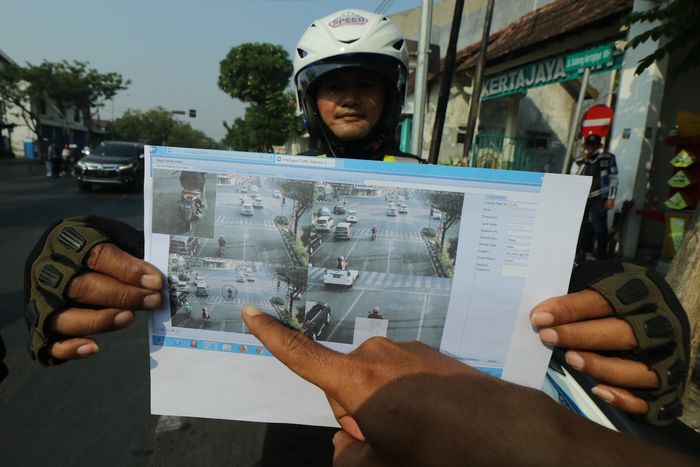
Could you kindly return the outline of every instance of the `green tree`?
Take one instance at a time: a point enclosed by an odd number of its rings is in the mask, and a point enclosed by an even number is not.
[[[292,211],[293,228],[292,232],[296,237],[298,228],[298,222],[302,215],[312,208],[314,200],[315,190],[315,186],[314,182],[310,182],[295,180],[285,180],[278,183],[280,190],[287,199],[286,204],[292,202],[293,206]]]
[[[464,198],[464,193],[434,191],[428,194],[428,198],[433,209],[439,210],[442,214],[440,240],[440,246],[441,252],[444,247],[445,236],[449,228],[455,223],[461,219],[461,215]]]
[[[272,145],[283,144],[290,135],[301,133],[302,129],[299,120],[296,116],[296,107],[294,94],[286,91],[293,68],[287,52],[281,46],[265,43],[246,43],[231,49],[221,62],[218,82],[219,88],[234,98],[249,104],[243,117],[235,119],[232,125],[224,124],[227,130],[227,135],[224,140],[224,144],[233,149],[247,151],[272,152]]]
[[[269,96],[283,92],[288,83],[293,67],[286,50],[282,46],[266,43],[245,43],[231,49],[226,56],[220,63],[220,72],[218,80],[219,88],[234,98],[247,103],[265,104]]]
[[[189,123],[179,121],[174,118],[171,112],[161,107],[155,107],[144,112],[137,110],[128,110],[119,118],[115,121],[111,129],[115,137],[123,140],[136,141],[147,144],[202,148],[219,148],[220,146],[217,142],[200,131],[192,128]]]
[[[71,63],[64,60],[60,62],[43,62],[39,65],[28,64],[24,67],[12,64],[4,65],[0,70],[0,99],[9,102],[19,109],[24,120],[32,132],[36,134],[38,140],[42,141],[39,109],[35,102],[43,99],[48,105],[52,105],[64,123],[64,132],[69,140],[68,117],[67,110],[74,107],[78,109],[88,130],[88,141],[90,138],[93,119],[106,101],[114,97],[119,91],[127,89],[130,82],[117,73],[101,73],[89,67],[87,62],[75,61]]]
[[[287,284],[287,310],[289,318],[293,317],[293,306],[294,302],[300,295],[306,291],[308,283],[307,282],[307,268],[302,267],[284,266],[280,266],[276,271],[278,278]]]
[[[449,246],[446,251],[447,251],[448,256],[454,261],[456,260],[456,256],[458,245],[458,238],[459,237],[455,236],[454,237],[450,237],[449,242]]]
[[[632,38],[627,44],[627,48],[633,48],[650,39],[655,41],[661,38],[668,39],[655,52],[640,60],[635,74],[640,74],[654,62],[662,59],[668,55],[679,52],[685,54],[672,71],[673,75],[678,75],[700,64],[700,34],[697,27],[700,23],[700,3],[696,0],[672,0],[643,12],[633,12],[626,18],[624,23],[628,26],[637,23],[659,21],[658,25]]]
[[[224,122],[227,133],[223,141],[225,145],[235,150],[263,152],[272,152],[272,146],[284,144],[288,137],[292,134],[301,134],[301,123],[296,114],[296,104],[292,92],[272,94],[264,104],[253,103],[247,107],[243,118],[236,118],[231,126]]]

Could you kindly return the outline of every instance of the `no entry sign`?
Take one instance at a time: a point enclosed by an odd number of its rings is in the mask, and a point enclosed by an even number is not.
[[[591,135],[597,135],[603,137],[607,136],[611,128],[613,120],[613,110],[609,107],[605,105],[594,105],[586,111],[583,117],[580,128],[582,137],[585,138]]]

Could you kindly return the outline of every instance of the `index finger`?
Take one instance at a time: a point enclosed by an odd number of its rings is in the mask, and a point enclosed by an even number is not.
[[[582,291],[545,300],[534,307],[530,315],[530,319],[533,326],[540,327],[545,327],[576,322],[591,319],[604,317],[612,314],[613,309],[609,302],[601,295],[597,291],[587,289]]]
[[[251,306],[244,306],[241,315],[246,325],[255,337],[259,339],[267,349],[296,374],[325,391],[334,392],[344,378],[347,357],[312,341],[300,332],[287,327],[271,316]]]
[[[87,266],[94,271],[98,272],[111,277],[128,284],[153,290],[160,290],[163,285],[162,276],[158,269],[154,266],[140,259],[133,256],[111,243],[102,243],[97,245],[90,251],[87,262]]]

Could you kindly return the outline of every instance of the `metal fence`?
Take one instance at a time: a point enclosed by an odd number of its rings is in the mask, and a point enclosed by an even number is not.
[[[543,171],[547,156],[543,154],[542,150],[536,148],[533,139],[521,137],[505,137],[500,135],[478,134],[475,137],[469,166],[473,167],[527,171]]]

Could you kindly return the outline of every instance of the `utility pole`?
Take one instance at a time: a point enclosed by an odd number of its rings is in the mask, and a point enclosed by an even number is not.
[[[484,71],[485,68],[490,30],[495,0],[488,0],[487,6],[484,18],[484,22],[482,38],[477,66],[472,90],[463,151],[462,164],[467,165],[472,146],[477,117],[479,112]]]
[[[429,51],[430,34],[432,18],[432,0],[422,0],[421,13],[420,34],[417,53],[417,65],[415,75],[415,82],[414,91],[415,97],[413,117],[412,131],[411,152],[422,159],[422,152],[423,132],[425,112],[425,103],[427,80],[427,59]]]
[[[464,5],[464,0],[456,0],[453,15],[448,46],[445,57],[444,68],[441,75],[440,88],[435,117],[430,147],[428,163],[436,165],[438,161],[447,106],[454,72],[456,56],[456,48]]]

